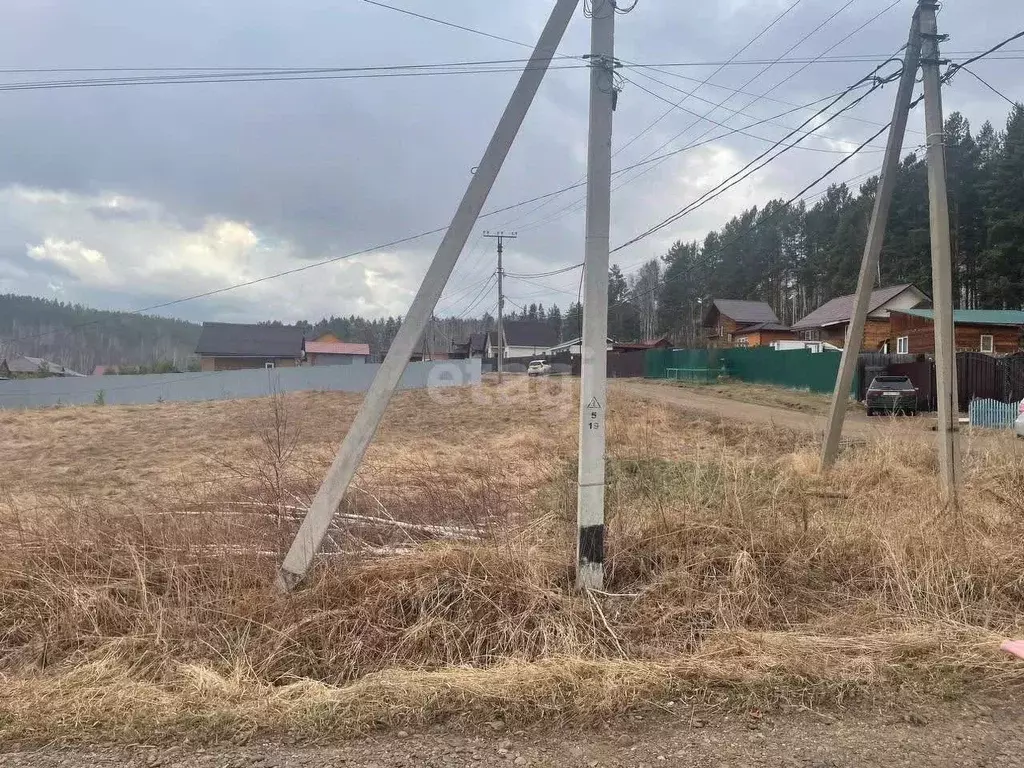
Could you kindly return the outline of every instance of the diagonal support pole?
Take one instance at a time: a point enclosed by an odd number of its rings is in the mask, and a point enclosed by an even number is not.
[[[580,0],[556,0],[555,5],[513,93],[406,316],[327,474],[322,483],[281,567],[277,581],[279,589],[288,592],[304,579],[311,567],[335,513],[380,423],[386,408],[476,222],[499,172]]]
[[[879,179],[875,202],[859,275],[853,311],[842,354],[840,367],[831,403],[821,457],[821,468],[824,472],[834,464],[837,455],[850,392],[862,343],[873,282],[877,270],[895,187],[916,76],[920,62],[921,44],[919,12],[915,11],[903,62],[903,69],[890,128],[882,171]]]

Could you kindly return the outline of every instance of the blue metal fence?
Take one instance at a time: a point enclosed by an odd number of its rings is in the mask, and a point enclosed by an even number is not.
[[[969,418],[971,426],[1002,429],[1009,429],[1013,427],[1019,413],[1020,403],[1006,403],[987,398],[973,399],[969,405]]]

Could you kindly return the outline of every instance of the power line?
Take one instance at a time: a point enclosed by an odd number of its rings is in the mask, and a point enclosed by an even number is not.
[[[556,288],[555,287],[539,283],[531,279],[519,277],[513,277],[512,279],[553,292],[566,294],[571,296],[577,293],[568,290]],[[574,269],[578,268],[578,265],[571,268]]]
[[[727,62],[722,64],[704,80],[704,85],[730,63],[767,33],[787,15],[797,7],[804,0],[796,0],[777,16],[766,26],[738,50]],[[615,154],[619,154],[655,127],[672,112],[671,108],[664,112],[646,127],[617,149]],[[672,107],[680,106],[685,101],[685,97]]]
[[[234,73],[258,74],[262,73],[277,74],[351,71],[355,72],[466,66],[526,63],[528,58],[395,65],[369,65],[338,67],[276,67],[268,65],[262,66],[185,66],[39,67],[0,68],[0,74],[48,74],[84,72],[159,72],[204,73],[221,76]],[[736,60],[728,61],[652,62],[622,62],[622,68],[690,68],[712,66],[749,66],[769,64],[868,63],[887,57],[887,53],[871,54],[866,53],[834,56]],[[1024,60],[1024,49],[1003,50],[1003,56],[986,56],[990,60]],[[946,56],[975,56],[986,51],[970,50],[966,51],[945,51]],[[566,53],[552,58],[573,59],[577,57]],[[670,73],[674,76],[699,82],[696,78],[688,78],[678,73]],[[708,87],[729,88],[708,81]]]
[[[1012,106],[1016,107],[1019,103],[1012,100],[966,66],[961,66],[958,70],[965,71],[980,82],[988,89],[1003,99]]]
[[[457,290],[442,296],[439,300],[439,304],[442,302],[451,302],[456,298],[468,292],[490,280],[492,276],[488,275],[482,279],[474,282]]]
[[[707,87],[725,90],[731,93],[752,96],[757,100],[766,101],[791,107],[799,106],[792,102],[772,97],[765,94],[759,94],[739,88],[734,88],[727,86],[708,82]],[[624,64],[622,68],[654,71],[660,74],[696,83],[702,83],[698,79],[677,73],[664,70],[657,65],[635,64]],[[843,119],[877,127],[881,124],[875,120],[866,119],[855,116],[844,116]],[[877,57],[867,61],[875,61],[889,57],[889,54],[882,54]],[[665,87],[674,88],[674,86],[666,83],[662,83]],[[736,114],[750,116],[742,111],[737,111]],[[922,131],[914,131],[922,135]],[[644,75],[653,80],[649,75]]]
[[[808,190],[828,176],[850,158],[846,158],[835,165],[828,171],[780,206],[774,214],[755,223],[751,228],[739,233],[725,243],[720,243],[715,252],[717,256],[724,250],[745,236],[751,234],[775,219],[783,213]],[[666,280],[644,292],[628,296],[613,306],[617,306],[651,294],[658,290],[668,281]],[[882,170],[878,168],[859,175],[840,183],[845,185]],[[673,278],[677,280],[688,276],[702,264],[694,264],[688,269]],[[643,266],[639,264],[632,268],[623,272],[625,274]],[[827,193],[828,189],[810,198],[819,197]]]
[[[645,87],[634,80],[623,77],[625,81],[630,83],[649,95],[668,104],[674,104],[671,100]],[[748,137],[770,144],[774,144],[776,140],[748,132],[745,128],[730,129],[732,133]],[[722,128],[730,128],[726,124],[712,119],[705,115],[701,115],[681,107],[677,108],[695,116],[700,120],[705,121]],[[845,154],[845,150],[839,149],[830,149],[815,147],[801,147],[794,147],[806,151],[835,154]],[[770,119],[764,122],[789,131],[795,130],[790,126],[778,123]],[[638,73],[656,83],[670,88],[674,87],[644,73]],[[808,137],[817,138],[828,141],[837,141],[850,144],[854,143],[844,140],[836,140],[818,137],[808,133]],[[876,151],[884,151],[883,147],[876,147]]]
[[[825,172],[780,206],[776,213],[761,221],[754,225],[752,229],[738,235],[725,244],[720,244],[717,250],[718,254],[725,248],[737,241],[740,237],[762,226],[767,222],[772,220],[785,211],[804,194],[810,189],[825,179],[860,152],[891,126],[891,121],[860,145],[848,155],[840,160]],[[1010,42],[1024,36],[1024,31],[1014,36],[991,48],[985,53],[977,57],[972,61],[965,62],[957,67],[950,67],[942,78],[944,82],[948,82],[957,71],[964,68],[969,64],[991,54]],[[657,230],[657,228],[652,228],[649,232],[613,250],[615,252],[622,249]],[[868,93],[861,97],[855,102],[847,107],[847,109],[853,106],[879,87],[885,83],[877,82]],[[919,97],[911,103],[909,108],[912,109],[923,100],[923,97]],[[683,215],[695,207],[688,207],[679,212],[676,216]],[[677,277],[687,276],[697,265],[695,265]],[[622,301],[632,300],[647,294],[641,294],[638,296],[632,296]],[[890,81],[899,75],[893,75],[883,80]]]
[[[812,109],[845,93],[841,91],[817,99],[804,105],[799,105],[770,117],[760,119],[739,128],[733,128],[703,141],[696,141],[678,149],[672,150],[659,155],[650,156],[637,162],[614,171],[612,176],[619,176],[636,169],[655,164],[688,151],[707,145],[736,134],[740,131],[759,126],[802,110]],[[568,205],[555,211],[552,215],[533,223],[520,225],[520,231],[537,228],[557,218],[563,213],[579,205],[582,199],[577,199]],[[544,196],[545,200],[584,186],[586,182],[578,182],[554,193]],[[509,221],[517,221],[530,216],[542,208],[541,205]]]
[[[855,0],[850,0],[798,41],[779,57],[749,79],[742,85],[741,89],[753,82],[776,63],[780,62],[786,55],[812,36],[848,7]],[[827,48],[811,61],[819,60],[841,44],[857,34],[885,13],[897,5],[900,0],[894,1],[851,32]],[[768,95],[805,70],[809,63],[792,73],[769,89],[746,104],[743,109],[749,108],[761,98]],[[659,159],[631,177],[619,182],[614,189],[617,190],[636,181],[662,163],[664,159]],[[642,159],[647,160],[673,143],[693,127],[699,121],[695,120]],[[566,209],[562,209],[553,216],[546,219],[535,226],[545,224],[558,218],[562,213],[578,207],[582,201],[578,200]],[[730,94],[727,98],[718,103],[703,116],[708,118],[716,109],[722,106],[734,95]],[[689,145],[692,146],[710,132],[710,128]],[[685,98],[674,104],[677,109],[684,102]],[[719,71],[709,76],[701,85],[705,84]],[[738,114],[741,110],[731,110],[732,115]],[[891,59],[892,53],[886,59]],[[537,210],[545,206],[541,205]],[[745,126],[749,128],[754,126]]]
[[[506,276],[519,279],[536,278],[543,278],[550,277],[574,270],[583,266],[582,262],[567,267],[551,271],[539,273],[512,273],[506,272]]]
[[[950,64],[943,78],[947,81],[959,70],[993,54],[1003,48],[1010,43],[1018,39],[1024,38],[1024,30],[1017,33],[982,52],[969,58],[964,62]]]
[[[869,90],[834,114],[817,124],[809,133],[819,130],[835,119],[838,115],[855,107],[871,94],[901,74],[899,73],[882,78],[877,76],[877,72],[889,62],[883,62],[874,69],[872,73],[853,84],[831,102],[807,119],[803,123],[718,185],[703,194],[695,201],[611,251],[617,252],[644,239],[677,221],[687,214],[706,204],[768,164],[776,160],[807,135],[800,137],[794,144],[784,145],[784,142],[816,119],[858,87],[866,82],[874,82]],[[748,172],[756,164],[775,150],[779,148],[779,152]]]
[[[425,77],[511,73],[521,73],[530,67],[489,67],[489,68],[410,71],[342,73],[335,74],[323,73],[298,74],[289,72],[273,73],[265,75],[238,73],[228,76],[217,74],[209,76],[185,75],[178,77],[103,78],[57,81],[30,81],[0,84],[0,92],[106,87],[124,87],[158,85],[171,85],[308,81],[347,80],[394,78]],[[589,65],[582,63],[548,66],[548,70],[587,69]]]
[[[461,319],[467,316],[486,296],[493,284],[496,277],[496,275],[491,275],[486,283],[474,299],[457,317],[457,319]]]
[[[803,0],[796,0],[778,15],[737,51],[733,55],[729,61],[735,59],[769,31],[787,15],[799,5]],[[631,138],[613,152],[612,157],[616,157],[658,125],[665,117],[671,113],[672,109],[668,109],[638,133],[634,134]],[[723,69],[725,65],[720,66],[705,79],[702,84],[706,83]],[[545,207],[545,203],[525,215],[528,217]],[[686,101],[684,96],[676,106]],[[569,207],[574,207],[580,203],[578,201]],[[663,144],[654,154],[667,145]],[[560,215],[561,211],[555,215],[555,219]]]
[[[740,88],[745,88],[782,59],[786,55],[808,39],[849,6],[848,2],[787,50],[785,53],[745,82]],[[812,62],[825,56],[834,49],[860,32],[901,1],[894,0],[890,4],[855,29],[827,48],[814,58]],[[791,73],[767,90],[744,105],[743,109],[747,109],[763,97],[771,93],[804,71],[811,64],[809,63]],[[694,121],[654,151],[659,151],[670,145],[693,127],[697,122]],[[651,166],[628,180],[620,184],[619,187],[632,182],[653,170],[655,166]],[[731,97],[731,95],[717,105],[716,108],[724,105]],[[703,134],[697,137],[697,141],[707,135],[710,129]],[[890,60],[893,54],[889,54],[884,60]],[[733,110],[731,114],[736,114],[737,110]],[[712,110],[706,114],[711,115]]]
[[[433,23],[456,29],[499,41],[530,49],[534,47],[526,43],[497,35],[430,16],[374,0],[362,0],[368,4],[383,8]]]

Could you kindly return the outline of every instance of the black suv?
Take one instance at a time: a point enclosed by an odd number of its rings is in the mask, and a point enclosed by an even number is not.
[[[895,413],[900,412],[916,416],[918,409],[918,390],[907,376],[876,376],[871,383],[866,394],[865,403],[868,417],[878,413]]]

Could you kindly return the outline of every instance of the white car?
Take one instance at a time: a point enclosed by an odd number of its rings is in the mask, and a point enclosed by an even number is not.
[[[528,376],[540,376],[552,374],[552,367],[546,360],[534,360],[529,363],[527,370]]]
[[[1022,400],[1019,406],[1018,416],[1014,424],[1016,435],[1020,438],[1024,438],[1024,400]]]

